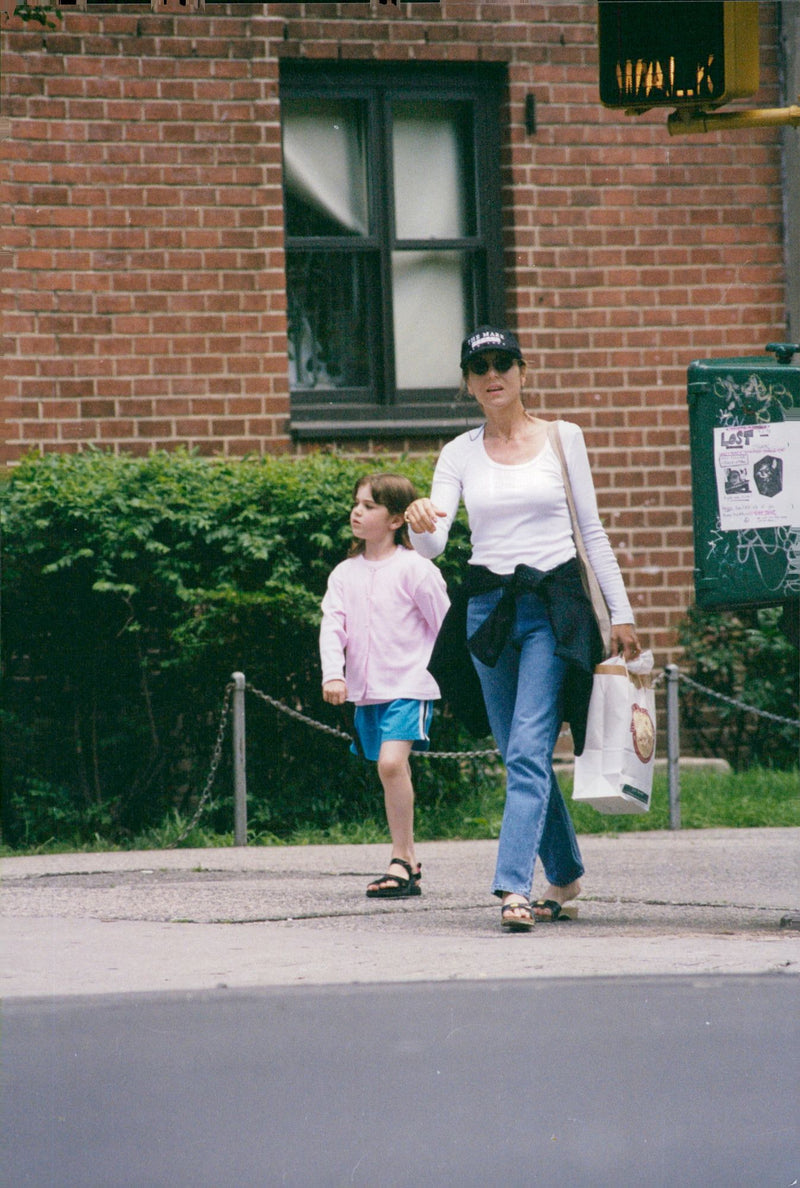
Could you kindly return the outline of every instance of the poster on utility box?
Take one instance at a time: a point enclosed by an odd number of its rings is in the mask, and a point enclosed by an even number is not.
[[[786,421],[744,426],[730,426],[714,429],[714,464],[720,516],[720,527],[723,531],[785,526],[800,527],[800,421]]]

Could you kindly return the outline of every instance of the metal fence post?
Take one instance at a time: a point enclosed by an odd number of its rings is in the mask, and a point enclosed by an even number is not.
[[[679,677],[679,669],[675,664],[666,665],[667,758],[667,764],[669,799],[669,828],[676,830],[680,829],[680,783],[679,764],[680,752],[678,691]]]
[[[245,694],[246,678],[242,672],[233,672],[232,677],[234,686],[233,697],[233,725],[232,729],[234,772],[234,846],[247,846],[247,801],[245,745]]]

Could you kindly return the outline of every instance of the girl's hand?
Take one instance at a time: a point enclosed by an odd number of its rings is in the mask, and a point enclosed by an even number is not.
[[[407,508],[404,515],[405,521],[413,531],[419,533],[428,532],[433,533],[436,528],[436,518],[446,516],[446,512],[438,508],[427,498],[420,498],[411,503]]]
[[[622,654],[626,662],[636,660],[641,653],[641,649],[636,630],[633,624],[621,624],[611,626],[611,640],[612,654]]]
[[[347,691],[346,684],[344,680],[337,679],[324,683],[322,688],[324,701],[333,705],[341,705],[346,701]]]

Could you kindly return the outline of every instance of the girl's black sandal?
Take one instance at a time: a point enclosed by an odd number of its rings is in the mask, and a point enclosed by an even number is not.
[[[417,896],[421,894],[420,882],[421,876],[421,866],[415,873],[409,863],[404,860],[392,858],[390,865],[399,865],[407,871],[407,878],[389,872],[372,880],[367,889],[366,896],[372,898],[396,898]]]

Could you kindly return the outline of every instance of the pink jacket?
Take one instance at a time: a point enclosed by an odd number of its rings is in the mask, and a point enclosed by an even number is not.
[[[401,698],[435,699],[440,696],[438,686],[426,668],[436,636],[449,604],[445,583],[437,567],[414,551],[399,547],[384,561],[370,562],[361,555],[343,561],[331,573],[322,606],[323,617],[320,632],[320,652],[323,683],[343,678],[347,685],[347,699],[358,705],[373,704]]]

